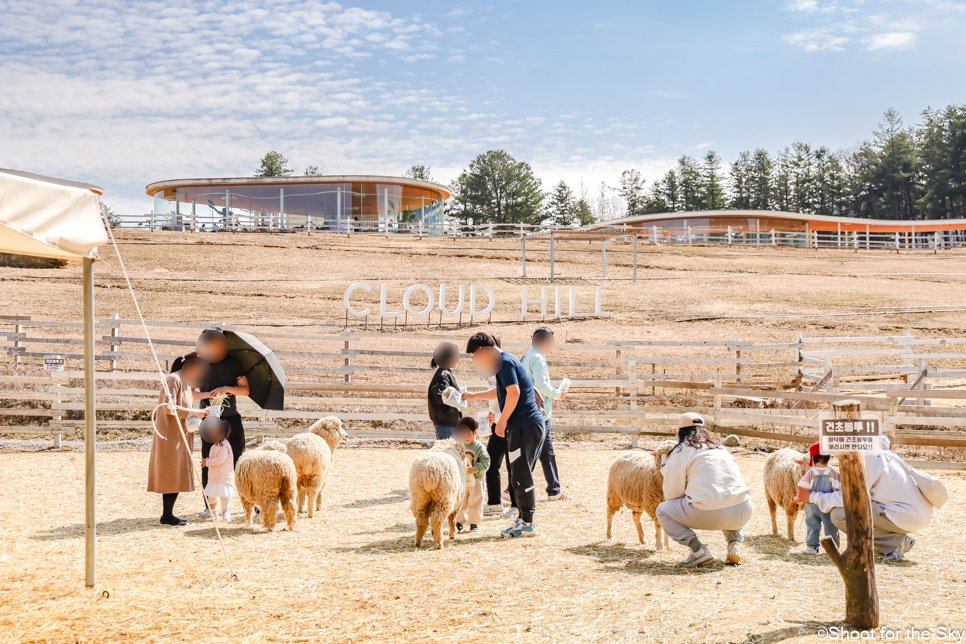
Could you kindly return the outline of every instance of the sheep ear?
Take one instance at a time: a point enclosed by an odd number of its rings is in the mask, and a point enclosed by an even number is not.
[[[655,456],[658,454],[654,451],[653,451],[649,453],[651,454],[649,455]]]
[[[804,459],[794,459],[794,462],[799,465],[803,465],[805,463]]]

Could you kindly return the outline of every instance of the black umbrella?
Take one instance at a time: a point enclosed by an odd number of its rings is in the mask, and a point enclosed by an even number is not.
[[[223,334],[227,337],[229,350],[228,355],[235,357],[241,362],[244,374],[247,378],[250,390],[249,398],[264,409],[282,410],[284,406],[284,391],[286,380],[284,369],[272,351],[252,334],[236,331],[224,330]]]

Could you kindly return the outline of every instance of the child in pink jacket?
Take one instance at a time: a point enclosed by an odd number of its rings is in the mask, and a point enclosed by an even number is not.
[[[231,430],[230,423],[219,419],[220,426],[205,428],[211,439],[205,439],[213,443],[208,457],[201,460],[201,467],[208,467],[208,481],[204,491],[208,501],[208,505],[214,517],[217,500],[221,501],[221,517],[227,522],[231,521],[229,506],[230,498],[235,497],[233,454],[232,449],[228,441]]]

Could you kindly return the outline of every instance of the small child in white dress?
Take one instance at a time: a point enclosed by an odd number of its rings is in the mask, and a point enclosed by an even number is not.
[[[207,418],[202,429],[207,434],[206,439],[213,443],[208,457],[201,460],[201,467],[208,467],[208,481],[204,491],[213,517],[216,512],[216,503],[220,498],[221,506],[221,517],[227,522],[231,521],[229,506],[230,499],[236,495],[234,483],[234,465],[232,448],[227,440],[231,431],[230,424],[225,421],[211,417],[211,421]]]

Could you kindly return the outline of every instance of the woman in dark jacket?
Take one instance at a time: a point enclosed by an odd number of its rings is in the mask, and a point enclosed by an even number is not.
[[[445,341],[436,347],[431,364],[436,370],[428,389],[428,409],[430,418],[435,428],[436,438],[440,440],[452,437],[453,429],[461,418],[460,410],[443,402],[443,391],[448,387],[452,387],[458,390],[459,386],[452,372],[459,362],[459,348],[454,344]]]

